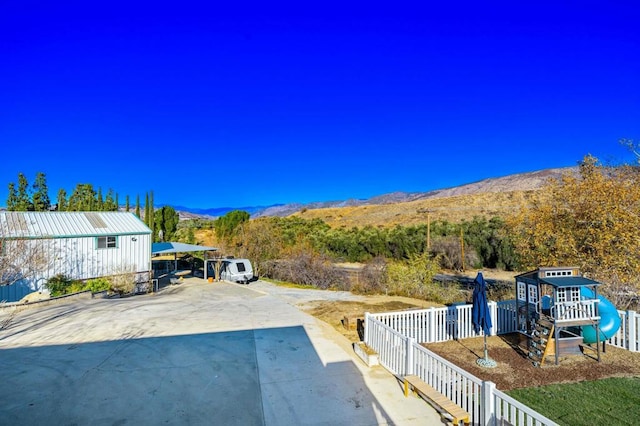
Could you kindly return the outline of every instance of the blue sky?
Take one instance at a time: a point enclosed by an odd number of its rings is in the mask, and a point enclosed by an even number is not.
[[[588,153],[608,162],[630,160],[628,152],[617,143],[620,138],[640,139],[640,7],[631,3],[589,2],[523,3],[513,2],[445,2],[437,6],[404,2],[367,3],[297,2],[225,3],[211,2],[51,2],[7,1],[0,3],[0,136],[4,160],[0,172],[0,206],[6,203],[8,182],[16,182],[21,171],[32,184],[38,171],[45,173],[53,202],[60,187],[70,193],[79,182],[133,197],[154,191],[156,203],[196,207],[235,207],[362,198],[395,191],[427,191],[499,176],[554,167],[573,166]]]

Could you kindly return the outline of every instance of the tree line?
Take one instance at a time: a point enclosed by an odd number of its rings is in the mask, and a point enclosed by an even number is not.
[[[78,183],[69,196],[64,188],[58,191],[56,203],[52,203],[48,193],[46,175],[42,172],[38,172],[32,185],[30,185],[27,178],[23,173],[19,173],[17,182],[10,182],[8,186],[8,198],[6,202],[7,211],[34,211],[38,212],[55,211],[119,211],[123,209],[127,212],[133,211],[152,231],[153,242],[164,241],[169,241],[175,236],[179,219],[178,213],[170,206],[164,206],[158,209],[154,207],[153,191],[145,193],[145,207],[141,206],[140,196],[136,195],[135,206],[130,205],[130,196],[126,194],[124,207],[120,205],[118,193],[111,188],[104,194],[101,187],[96,188],[90,183]]]

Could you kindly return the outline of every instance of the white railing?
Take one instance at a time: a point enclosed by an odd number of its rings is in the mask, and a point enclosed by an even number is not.
[[[365,313],[365,321],[364,342],[377,353],[380,363],[392,373],[399,376],[414,374],[469,413],[472,424],[485,426],[503,424],[507,421],[514,425],[555,425],[557,424],[496,389],[493,382],[483,381],[417,343],[415,339],[403,335],[378,319],[373,314]]]
[[[379,357],[379,361],[383,367],[397,375],[406,375],[407,356],[406,349],[407,348],[406,341],[408,339],[399,332],[388,326],[380,323],[381,326],[376,325],[368,328],[366,323],[367,319],[365,314],[365,319],[364,340],[370,348],[377,348],[376,352],[385,354],[385,357]]]
[[[483,381],[443,358],[418,344],[412,339],[408,339],[408,344],[411,348],[410,352],[412,357],[409,361],[410,366],[408,374],[415,374],[423,381],[448,398],[469,413],[472,424],[481,424],[481,408],[479,403],[482,399],[482,391]]]
[[[559,302],[554,304],[551,310],[552,316],[558,320],[556,321],[571,321],[592,320],[601,318],[596,314],[596,304],[600,301],[596,299],[594,300],[587,300],[567,302]]]
[[[370,315],[399,333],[403,336],[412,338],[421,343],[433,343],[482,336],[483,332],[475,333],[472,322],[472,304],[446,307],[373,314]],[[621,319],[621,327],[615,335],[607,341],[608,344],[634,352],[640,352],[640,315],[634,311],[618,311]],[[516,304],[514,300],[489,303],[493,326],[489,335],[499,335],[517,332],[516,315]],[[595,315],[594,303],[587,303],[587,313]]]
[[[371,314],[375,318],[405,336],[412,338],[421,343],[432,343],[476,337],[484,335],[481,329],[478,334],[474,330],[472,319],[472,304],[446,307]],[[493,326],[489,335],[494,335],[510,333],[516,331],[516,310],[515,301],[506,301],[502,302],[489,302]]]
[[[621,326],[615,335],[606,342],[615,347],[626,349],[632,352],[640,352],[640,315],[634,311],[618,311],[621,321]]]
[[[489,420],[489,424],[496,425],[529,425],[533,426],[552,425],[557,424],[529,407],[514,399],[508,395],[494,388],[490,390],[493,397],[491,403],[490,411],[493,417]]]

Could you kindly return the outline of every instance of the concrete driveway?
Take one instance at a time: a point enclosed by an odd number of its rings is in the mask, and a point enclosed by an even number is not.
[[[210,283],[194,278],[155,294],[119,299],[75,300],[43,307],[26,308],[14,314],[8,309],[0,310],[0,354],[3,376],[0,382],[0,424],[15,425],[274,425],[442,425],[439,415],[423,401],[414,397],[405,398],[397,380],[381,367],[369,368],[356,357],[346,339],[328,325],[298,310],[291,302],[299,298],[292,293],[306,290],[282,290],[262,281],[245,286],[228,283]],[[338,297],[335,292],[321,292],[310,297]],[[344,293],[343,297],[358,297]]]

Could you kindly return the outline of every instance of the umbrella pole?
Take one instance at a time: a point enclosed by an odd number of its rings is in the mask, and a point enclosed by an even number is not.
[[[486,333],[483,332],[484,348],[484,358],[477,358],[476,363],[482,367],[489,368],[493,368],[497,366],[497,364],[495,360],[489,358],[488,354],[487,343],[487,338]]]
[[[486,334],[484,333],[483,333],[484,341],[484,359],[487,360],[488,360],[487,340]]]

